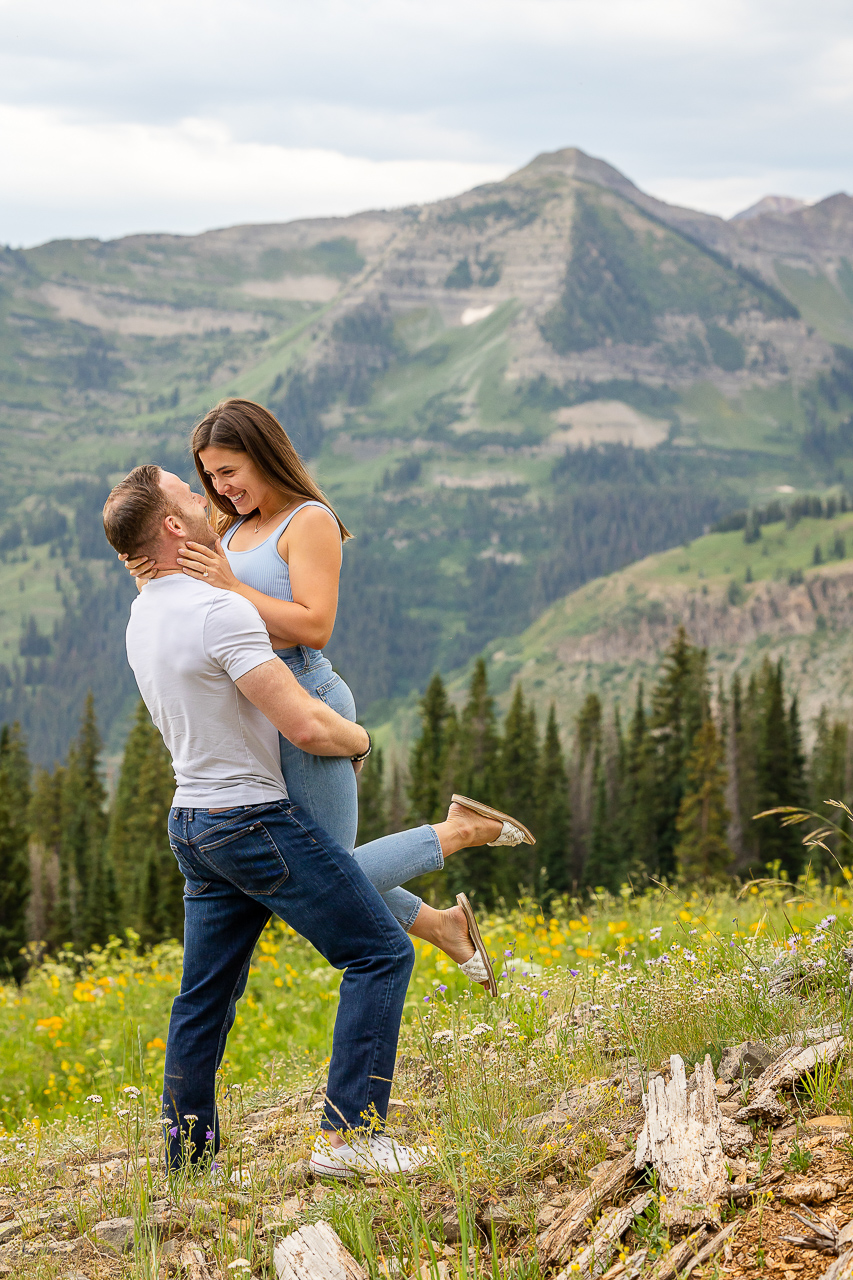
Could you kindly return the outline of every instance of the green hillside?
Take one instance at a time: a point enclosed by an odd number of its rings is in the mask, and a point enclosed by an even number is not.
[[[265,401],[277,412],[358,537],[348,549],[339,620],[330,653],[375,719],[386,703],[421,687],[433,668],[455,669],[499,635],[520,634],[552,602],[583,583],[698,535],[735,507],[767,502],[780,487],[817,493],[846,482],[853,468],[853,202],[839,196],[807,210],[731,223],[656,202],[602,162],[570,149],[539,157],[507,180],[428,206],[279,225],[231,228],[194,237],[136,236],[112,242],[55,242],[30,251],[0,251],[0,449],[12,493],[0,518],[0,717],[21,716],[40,760],[63,754],[88,683],[107,729],[123,723],[133,695],[120,644],[130,588],[103,543],[96,514],[109,485],[132,465],[153,459],[186,472],[186,439],[191,423],[219,397],[235,392]]]
[[[838,513],[765,523],[756,539],[754,527],[714,533],[637,562],[623,570],[592,581],[547,608],[534,624],[518,635],[496,639],[484,650],[490,685],[504,711],[518,681],[543,722],[552,701],[567,740],[574,734],[575,719],[588,693],[595,692],[629,714],[640,679],[648,686],[659,671],[661,656],[677,627],[683,624],[692,642],[708,648],[712,682],[756,669],[764,657],[783,659],[790,685],[797,690],[806,737],[822,705],[841,718],[853,716],[853,651],[848,640],[853,622],[853,510]],[[404,749],[418,720],[414,700],[406,702],[383,731],[383,738],[398,751]],[[451,695],[461,703],[470,673],[467,669],[450,678]]]

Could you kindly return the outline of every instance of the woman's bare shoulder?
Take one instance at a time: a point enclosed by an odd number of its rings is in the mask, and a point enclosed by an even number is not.
[[[309,506],[296,513],[280,537],[278,544],[279,551],[286,547],[312,545],[323,551],[340,548],[341,540],[340,530],[334,514],[328,507]]]

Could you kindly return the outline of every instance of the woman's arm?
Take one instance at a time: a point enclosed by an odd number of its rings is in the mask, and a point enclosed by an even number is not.
[[[213,551],[192,541],[178,559],[184,573],[222,589],[232,590],[250,600],[258,610],[271,636],[293,645],[301,644],[318,649],[323,648],[331,637],[336,616],[341,558],[341,540],[334,518],[317,508],[306,508],[296,515],[278,542],[278,552],[288,563],[293,601],[283,601],[265,594],[240,582],[234,574],[218,539]]]

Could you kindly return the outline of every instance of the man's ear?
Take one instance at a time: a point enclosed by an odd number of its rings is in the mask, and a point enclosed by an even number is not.
[[[179,537],[184,537],[186,534],[186,530],[179,516],[170,512],[164,519],[164,527],[168,535]]]

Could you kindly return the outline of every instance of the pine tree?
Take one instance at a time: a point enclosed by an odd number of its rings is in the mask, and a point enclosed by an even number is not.
[[[849,820],[842,812],[827,804],[827,800],[844,800],[847,794],[849,729],[844,721],[832,719],[827,708],[823,706],[815,722],[815,740],[809,763],[808,778],[809,806],[818,812],[826,815],[845,829],[849,830]],[[810,853],[815,865],[829,871],[835,870],[836,863],[825,856],[819,863],[818,856],[822,851],[814,847]],[[829,836],[824,838],[838,856],[837,837]]]
[[[582,883],[585,888],[592,889],[603,888],[613,892],[617,891],[622,881],[622,859],[618,856],[608,794],[607,775],[603,748],[600,744],[595,751],[593,772],[594,786],[594,801],[587,857],[583,870]]]
[[[27,956],[22,954],[27,942],[27,910],[31,888],[29,852],[29,823],[30,767],[19,724],[15,723],[10,729],[4,726],[0,735],[0,971],[21,983],[28,967]]]
[[[709,716],[694,738],[694,746],[687,763],[687,784],[677,818],[677,829],[680,838],[675,850],[677,869],[681,880],[706,882],[722,877],[733,856],[725,838],[730,815],[725,802],[727,780],[724,745],[716,729],[713,719]]]
[[[655,770],[654,741],[650,734],[645,707],[643,685],[640,681],[625,747],[625,762],[618,809],[618,843],[622,865],[629,871],[633,868],[648,874],[657,874],[659,869],[656,804],[657,782]]]
[[[657,854],[660,873],[666,876],[675,870],[674,850],[678,837],[676,821],[686,784],[686,764],[696,736],[708,713],[707,652],[690,644],[684,627],[680,626],[664,658],[662,675],[653,691],[650,724],[655,736]]]
[[[732,779],[732,798],[738,809],[734,811],[733,825],[739,838],[739,847],[734,849],[740,874],[760,865],[759,830],[752,818],[762,807],[759,801],[757,760],[758,746],[759,704],[758,684],[755,674],[751,676],[744,694],[738,673],[732,679],[731,693]]]
[[[442,792],[445,779],[445,768],[447,744],[447,724],[450,710],[443,682],[437,672],[432,678],[420,703],[421,731],[411,751],[409,792],[410,820],[417,823],[432,823],[445,815],[441,811]]]
[[[361,845],[385,835],[389,831],[384,784],[384,759],[382,749],[376,748],[371,753],[358,777],[359,810],[357,844]]]
[[[539,762],[538,734],[534,708],[526,706],[521,685],[517,684],[505,721],[497,765],[498,794],[499,808],[517,818],[530,828],[534,827],[536,816],[536,780]],[[522,884],[530,893],[536,889],[538,862],[535,846],[523,846],[529,853],[525,860],[519,848],[512,851],[494,850],[495,881],[499,891],[511,899],[516,896]]]
[[[756,683],[757,699],[757,739],[756,762],[757,798],[761,812],[783,805],[801,806],[805,800],[799,726],[795,702],[786,710],[782,660],[775,666],[765,659]],[[775,816],[757,820],[760,857],[765,864],[777,863],[792,879],[802,871],[804,853],[797,828],[784,828]]]
[[[397,832],[405,829],[408,810],[407,805],[407,786],[403,767],[399,762],[395,762],[392,774],[391,785],[388,794],[388,832]]]
[[[33,886],[36,910],[34,914],[35,939],[55,950],[69,935],[61,931],[57,914],[59,904],[61,871],[60,858],[62,835],[62,800],[64,788],[64,769],[58,765],[53,772],[43,768],[37,769],[30,805],[30,829],[37,879]]]
[[[62,813],[62,833],[60,847],[60,900],[58,906],[59,925],[65,931],[63,939],[81,950],[104,942],[119,926],[119,905],[114,869],[105,846],[107,826],[106,794],[99,770],[100,738],[95,717],[93,695],[87,695],[80,731],[71,747],[63,780]]]
[[[598,748],[602,739],[602,703],[597,693],[588,693],[576,718],[573,755],[570,773],[570,802],[572,817],[572,859],[574,879],[582,878],[583,869],[589,860],[591,836],[594,818],[596,782],[595,769]]]
[[[482,658],[477,659],[469,688],[468,699],[461,715],[459,739],[459,775],[455,790],[486,803],[493,803],[496,781],[496,765],[499,747],[493,700],[489,693],[486,665]]]
[[[489,693],[487,671],[484,660],[480,657],[475,664],[466,702],[460,718],[455,746],[447,764],[448,792],[463,794],[487,804],[498,804],[498,788],[497,767],[500,746],[493,700]],[[460,851],[448,862],[444,875],[444,888],[451,897],[460,891],[472,894],[484,902],[494,902],[495,850],[482,846]]]
[[[183,879],[170,848],[167,831],[168,815],[174,789],[174,776],[169,756],[160,734],[151,721],[144,703],[140,701],[125,751],[111,814],[102,875],[108,875],[114,867],[125,920],[147,945],[173,937],[181,939],[183,931]]]
[[[536,815],[533,829],[537,842],[535,846],[540,871],[539,880],[542,885],[542,896],[547,899],[568,892],[571,887],[570,845],[571,825],[568,780],[556,717],[555,706],[551,704],[536,777]]]

